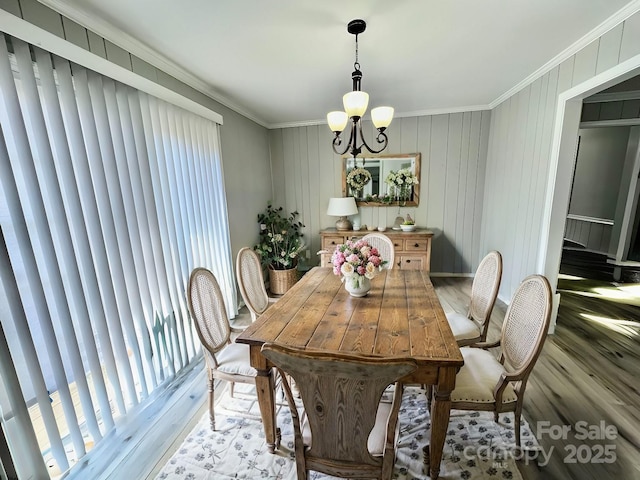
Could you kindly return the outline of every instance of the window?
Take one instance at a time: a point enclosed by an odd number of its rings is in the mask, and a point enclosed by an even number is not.
[[[235,314],[236,302],[217,124],[14,38],[0,34],[0,212],[2,276],[0,286],[0,317],[23,399],[32,417],[45,426],[42,434],[36,435],[39,450],[54,466],[50,474],[62,473],[104,437],[119,416],[127,415],[153,391],[166,386],[178,372],[199,357],[200,347],[186,308],[184,294],[189,273],[196,265],[212,269],[223,289],[228,311]],[[10,386],[5,383],[1,403],[6,423],[16,422],[17,430],[28,428]],[[16,459],[16,469],[41,468],[27,465],[36,459]]]

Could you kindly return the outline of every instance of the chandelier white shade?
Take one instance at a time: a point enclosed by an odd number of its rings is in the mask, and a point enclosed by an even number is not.
[[[346,112],[342,111],[334,111],[327,114],[327,121],[331,130],[335,132],[335,131],[342,132],[346,126],[348,121],[348,116]]]
[[[353,91],[348,93],[343,96],[343,105],[346,113],[348,117],[362,117],[365,113],[367,109],[368,105],[369,97],[368,93],[361,91]]]
[[[394,111],[394,107],[383,106],[382,107],[378,107],[371,110],[372,121],[375,127],[379,129],[388,127],[393,119]]]
[[[387,147],[388,139],[384,132],[393,119],[394,109],[388,106],[378,107],[371,110],[371,119],[378,132],[376,141],[381,147],[376,149],[367,144],[363,135],[361,121],[367,110],[369,99],[369,94],[361,90],[362,73],[358,61],[358,34],[363,33],[366,28],[365,20],[357,19],[348,23],[347,31],[356,36],[356,57],[352,76],[353,90],[343,96],[344,111],[333,111],[327,114],[327,123],[335,135],[332,144],[335,153],[342,155],[348,152],[354,157],[360,153],[364,147],[371,153],[379,153]],[[342,148],[341,134],[348,124],[351,119],[351,129],[348,143]]]

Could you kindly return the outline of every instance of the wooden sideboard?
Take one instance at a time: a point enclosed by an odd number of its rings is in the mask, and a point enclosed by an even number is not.
[[[408,232],[396,231],[388,229],[382,233],[391,239],[395,248],[395,268],[399,267],[404,270],[419,270],[430,271],[431,240],[434,232],[424,229],[418,229],[412,232]],[[337,245],[345,243],[347,240],[360,238],[370,232],[366,230],[352,231],[339,231],[334,228],[331,228],[320,231],[322,250],[330,252],[321,254],[321,260],[320,265],[324,267],[331,266],[331,256]]]

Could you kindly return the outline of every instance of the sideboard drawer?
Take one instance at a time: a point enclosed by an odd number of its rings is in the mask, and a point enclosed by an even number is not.
[[[404,242],[405,246],[404,251],[412,252],[415,251],[426,252],[428,247],[428,241],[419,239],[405,239]]]
[[[416,255],[401,255],[398,264],[399,268],[403,270],[425,270],[425,260],[424,256]]]
[[[392,241],[396,252],[402,251],[406,250],[404,248],[404,240],[394,238]]]
[[[325,250],[330,250],[332,254],[337,245],[345,243],[345,237],[341,236],[326,236],[328,237],[323,237],[322,242],[322,248]]]

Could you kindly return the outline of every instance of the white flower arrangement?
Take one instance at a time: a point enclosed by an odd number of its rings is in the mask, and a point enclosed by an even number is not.
[[[406,168],[396,171],[398,172],[390,171],[385,179],[385,183],[391,186],[396,188],[406,186],[410,186],[416,185],[419,183],[418,179],[411,169],[412,168]]]
[[[362,191],[365,186],[371,181],[372,177],[370,172],[366,169],[362,167],[356,167],[351,169],[347,175],[346,181],[348,186],[355,192]]]
[[[389,186],[389,194],[392,196],[397,196],[402,202],[410,199],[413,186],[418,184],[419,182],[417,177],[410,168],[405,168],[397,171],[390,171],[385,179],[385,183]]]

